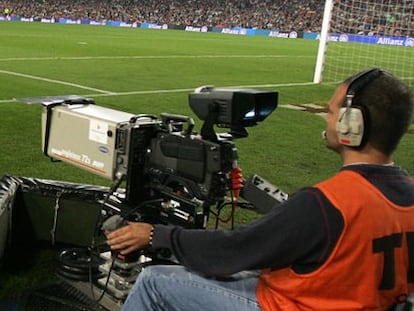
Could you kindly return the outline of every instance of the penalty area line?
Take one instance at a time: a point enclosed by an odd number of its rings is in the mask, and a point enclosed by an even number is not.
[[[17,102],[17,100],[15,99],[3,99],[5,100],[0,100],[0,104],[5,103],[10,103]]]
[[[181,89],[168,89],[146,90],[137,91],[117,92],[112,92],[88,94],[77,94],[81,96],[93,98],[106,97],[115,97],[137,95],[155,94],[172,93],[177,93],[192,92],[196,88],[183,88]],[[223,88],[260,88],[283,87],[308,86],[317,85],[313,82],[302,82],[300,83],[293,83],[271,84],[244,85],[234,86],[223,86]],[[0,103],[8,103],[17,102],[17,99],[4,99],[0,101]]]
[[[113,97],[121,96],[138,95],[153,94],[172,93],[191,92],[195,90],[195,88],[185,88],[181,89],[166,89],[150,90],[136,91],[118,92],[114,92],[110,94],[93,94],[81,95],[87,97],[104,97],[115,96]],[[249,85],[229,86],[220,86],[220,88],[259,88],[282,87],[306,86],[317,85],[313,82],[303,82],[301,83],[294,83],[272,84]]]
[[[213,59],[224,58],[257,58],[255,59],[264,58],[293,58],[291,57],[301,58],[314,57],[312,56],[300,55],[296,56],[288,55],[235,55],[237,54],[230,55],[224,54],[226,55],[129,55],[121,56],[123,55],[115,56],[92,56],[54,57],[20,57],[0,58],[0,62],[21,61],[68,61],[77,60],[75,61],[84,60],[133,60],[140,59],[144,60],[151,59],[199,59],[207,58]]]
[[[0,69],[0,73],[16,76],[35,80],[41,81],[58,84],[74,87],[91,91],[94,91],[102,94],[113,94],[113,92],[96,88],[89,87],[87,86],[69,82],[51,79],[37,76],[20,73],[11,71],[1,70]]]

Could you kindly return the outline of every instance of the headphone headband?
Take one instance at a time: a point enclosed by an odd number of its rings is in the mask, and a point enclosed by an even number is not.
[[[346,96],[347,100],[345,101],[348,101],[348,99],[353,99],[355,95],[370,84],[379,77],[384,74],[389,74],[388,72],[380,68],[373,68],[361,72],[353,77],[352,78],[349,83],[347,92]],[[351,103],[352,105],[352,100]]]

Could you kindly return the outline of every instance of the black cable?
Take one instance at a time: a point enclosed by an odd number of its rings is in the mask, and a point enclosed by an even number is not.
[[[93,270],[92,264],[93,252],[97,251],[98,258],[100,254],[99,249],[100,244],[96,244],[94,240],[98,237],[98,233],[102,225],[102,212],[101,212],[95,225],[94,236],[92,240],[92,244],[90,248],[89,247],[90,252],[91,260],[89,264],[89,279],[90,287],[92,298],[95,302],[99,303],[104,296],[107,290],[111,274],[112,273],[116,258],[113,256],[110,268],[106,277],[105,285],[103,286],[102,291],[96,300],[94,289],[93,278],[92,268]],[[107,194],[104,199],[101,203],[101,209],[103,209],[110,198],[110,197],[117,189],[123,180],[123,176],[122,176],[116,180],[110,188]],[[162,199],[155,199],[141,202],[140,204],[126,214],[121,217],[125,219],[130,216],[138,210],[143,206],[148,204],[157,203],[162,201]]]
[[[94,250],[97,250],[97,256],[100,257],[99,246],[95,244],[95,240],[98,236],[98,233],[101,227],[102,221],[102,212],[111,195],[115,192],[123,181],[124,175],[120,175],[115,181],[111,187],[101,203],[101,211],[95,225],[94,234],[91,247],[89,248],[90,252],[89,275],[89,280],[91,292],[92,297],[94,301],[98,303],[103,298],[108,286],[110,278],[111,273],[115,262],[115,258],[113,258],[107,277],[104,287],[98,299],[95,299],[95,295],[94,288],[92,271],[93,267],[92,268],[93,254]]]
[[[103,298],[107,290],[110,278],[114,265],[115,261],[115,257],[113,257],[112,260],[111,265],[108,272],[107,279],[106,279],[104,287],[103,287],[99,297],[96,300],[95,295],[95,294],[93,282],[92,269],[89,269],[89,275],[90,287],[92,298],[96,303],[99,303]],[[91,259],[92,261],[92,256]]]

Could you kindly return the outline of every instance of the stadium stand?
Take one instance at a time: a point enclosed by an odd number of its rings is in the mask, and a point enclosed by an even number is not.
[[[204,1],[190,0],[102,0],[21,0],[5,1],[1,0],[0,8],[8,8],[11,15],[23,17],[44,18],[64,18],[98,20],[111,20],[127,22],[147,22],[151,23],[202,26],[240,27],[264,29],[274,29],[282,31],[319,31],[324,5],[324,0],[301,1],[297,0],[208,0]]]

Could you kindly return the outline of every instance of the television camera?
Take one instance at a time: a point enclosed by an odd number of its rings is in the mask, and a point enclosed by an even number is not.
[[[209,206],[223,200],[229,187],[229,175],[237,164],[237,152],[233,139],[247,136],[246,127],[253,126],[262,121],[277,107],[278,92],[244,89],[232,89],[208,87],[202,87],[189,94],[189,104],[194,113],[204,122],[199,135],[194,130],[194,121],[190,117],[176,114],[162,113],[161,119],[153,115],[143,114],[136,115],[96,105],[91,99],[75,97],[62,101],[56,101],[45,104],[42,115],[42,146],[44,154],[55,160],[60,160],[97,174],[114,182],[110,192],[115,191],[121,183],[125,181],[125,197],[121,199],[120,212],[123,216],[139,211],[145,210],[143,217],[151,217],[153,221],[160,221],[179,224],[186,227],[205,228]],[[229,133],[216,134],[214,126],[230,129]]]
[[[92,99],[76,96],[43,102],[42,123],[42,148],[45,155],[56,161],[63,161],[113,181],[102,204],[102,218],[99,224],[100,228],[118,227],[126,220],[179,225],[187,228],[206,229],[212,206],[222,204],[229,195],[237,197],[242,184],[242,177],[237,165],[237,150],[233,140],[249,136],[246,129],[264,120],[277,108],[279,92],[250,89],[232,88],[219,88],[204,85],[188,95],[190,107],[197,117],[203,121],[200,133],[195,132],[193,118],[183,115],[163,113],[158,116],[147,114],[132,114],[96,105]],[[116,258],[115,267],[108,262],[112,256],[102,252],[97,270],[107,276],[106,281],[102,278],[97,282],[103,287],[108,288],[111,295],[117,299],[125,298],[141,266],[152,260],[155,255],[141,252],[134,259]],[[62,254],[62,260],[76,258],[76,254],[67,251]],[[229,129],[227,133],[216,133],[216,127]],[[111,272],[113,266],[119,272]]]

